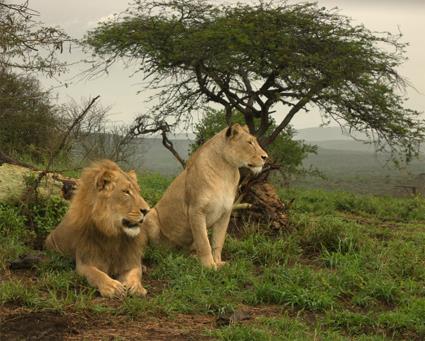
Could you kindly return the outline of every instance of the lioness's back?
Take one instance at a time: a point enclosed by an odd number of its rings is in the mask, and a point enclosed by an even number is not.
[[[187,228],[187,206],[185,202],[185,185],[187,173],[185,169],[181,174],[180,173],[167,189],[162,197],[155,207],[161,225],[173,227],[162,230],[162,232],[166,238],[176,245],[183,245],[192,243],[192,236],[186,232]]]

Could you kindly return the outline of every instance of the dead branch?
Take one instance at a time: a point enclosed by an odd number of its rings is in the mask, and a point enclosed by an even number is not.
[[[249,203],[243,203],[237,204],[235,203],[232,207],[233,212],[235,210],[249,209],[253,207],[253,205]]]
[[[4,153],[0,150],[0,165],[4,164],[5,163],[16,165],[28,168],[34,170],[36,170],[36,167],[27,163],[14,159]]]
[[[100,96],[100,95],[94,97],[80,115],[78,115],[71,125],[67,130],[64,135],[61,142],[56,149],[51,155],[48,161],[47,165],[45,169],[39,173],[33,184],[29,190],[29,192],[35,195],[37,194],[37,189],[41,181],[46,174],[49,173],[51,167],[55,159],[63,149],[70,135],[73,130],[81,121],[86,115],[90,109]]]

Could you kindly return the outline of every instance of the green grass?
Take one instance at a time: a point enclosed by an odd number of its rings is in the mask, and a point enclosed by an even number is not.
[[[167,189],[172,180],[172,178],[162,176],[157,173],[146,173],[142,175],[144,176],[139,176],[139,184],[141,189],[141,193],[143,197],[152,207],[158,202],[161,197],[163,192]]]
[[[144,277],[144,283],[150,293],[147,298],[128,297],[121,301],[98,300],[96,291],[74,273],[72,261],[52,254],[29,275],[37,280],[29,280],[27,276],[12,275],[0,283],[0,304],[14,304],[34,310],[49,309],[60,311],[87,311],[98,314],[129,316],[133,318],[143,318],[148,315],[160,318],[165,315],[171,318],[180,313],[228,316],[242,307],[252,312],[250,320],[206,330],[205,334],[221,340],[349,340],[425,339],[425,206],[423,198],[400,199],[306,190],[282,192],[283,199],[295,198],[290,215],[291,228],[277,236],[261,233],[257,229],[249,229],[240,237],[229,235],[225,243],[224,258],[230,263],[218,271],[204,270],[196,260],[184,252],[159,248],[148,248],[144,261],[150,270]],[[2,271],[6,262],[29,250],[33,234],[25,229],[26,223],[18,208],[0,205],[1,252]],[[140,178],[142,192],[152,206],[171,180],[150,174]],[[54,201],[38,207],[36,215],[48,230],[61,214],[62,206]],[[255,311],[272,306],[274,312],[269,317]]]

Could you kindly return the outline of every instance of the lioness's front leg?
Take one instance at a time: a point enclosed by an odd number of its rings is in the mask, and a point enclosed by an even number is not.
[[[142,270],[141,265],[137,267],[133,268],[120,276],[120,280],[127,289],[129,290],[130,294],[144,296],[147,294],[147,290],[141,285]]]
[[[206,218],[204,214],[197,209],[193,209],[189,208],[188,212],[189,218],[189,222],[193,237],[194,242],[198,256],[202,265],[208,268],[218,269],[214,261],[212,254],[211,247],[209,242],[206,224]]]
[[[229,222],[230,221],[231,211],[230,211],[223,214],[220,218],[212,227],[213,231],[212,232],[212,242],[213,258],[218,268],[222,266],[226,263],[221,260],[221,255],[226,235]]]
[[[103,297],[110,297],[108,298],[123,296],[125,293],[125,289],[124,285],[120,282],[109,277],[106,273],[100,270],[96,267],[92,265],[88,265],[81,262],[77,256],[76,266],[76,270],[78,274],[85,277],[91,286],[95,286]]]

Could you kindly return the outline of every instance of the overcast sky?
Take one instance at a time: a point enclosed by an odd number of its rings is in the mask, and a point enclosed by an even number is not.
[[[425,0],[318,0],[319,5],[329,8],[338,7],[341,13],[352,18],[355,24],[363,24],[368,28],[375,31],[388,31],[396,34],[399,30],[403,33],[403,41],[408,42],[407,54],[408,60],[400,69],[401,74],[416,88],[408,90],[409,101],[408,105],[414,109],[425,111]],[[145,102],[146,96],[135,95],[140,88],[140,75],[130,78],[131,72],[120,65],[115,65],[109,74],[94,80],[74,82],[67,88],[59,89],[59,101],[64,102],[72,98],[78,100],[99,94],[103,104],[112,106],[112,117],[113,121],[130,123],[140,113],[146,113],[149,107]],[[87,30],[93,28],[99,20],[103,19],[112,14],[121,12],[128,7],[128,0],[75,0],[71,1],[57,0],[30,0],[30,7],[40,12],[40,20],[52,26],[60,26],[69,34],[74,37],[79,38],[83,36]],[[298,129],[319,126],[321,122],[320,115],[313,111],[308,113],[299,113],[291,123]],[[66,81],[79,72],[80,67],[72,67],[70,73],[60,77],[60,81]],[[71,55],[64,57],[78,60],[83,56],[75,50]],[[46,80],[42,82],[47,88],[57,83],[51,80]],[[283,112],[276,115],[283,117]]]

